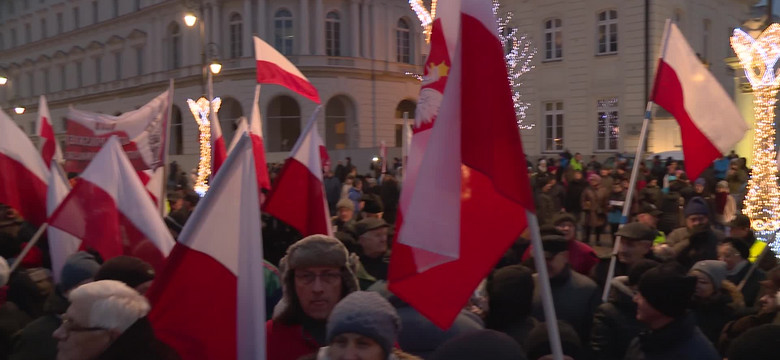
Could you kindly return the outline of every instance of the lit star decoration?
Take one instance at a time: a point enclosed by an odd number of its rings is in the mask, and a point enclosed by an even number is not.
[[[522,87],[521,76],[535,68],[532,64],[533,59],[537,52],[537,48],[533,47],[527,34],[518,35],[518,29],[509,26],[514,14],[510,11],[504,16],[499,15],[500,4],[497,0],[493,0],[493,12],[497,20],[498,35],[505,51],[505,60],[507,65],[509,85],[512,90],[512,96],[514,104],[518,127],[521,129],[532,129],[535,125],[533,122],[525,123],[526,113],[530,106],[530,103],[523,101],[521,90]]]
[[[204,96],[195,101],[188,99],[187,102],[190,109],[198,124],[200,148],[200,156],[199,160],[197,178],[194,189],[202,198],[208,190],[209,186],[207,183],[211,174],[211,131],[209,117],[210,109],[209,102]],[[221,100],[218,96],[211,103],[214,112],[218,112],[221,104]]]
[[[430,42],[431,31],[433,20],[436,16],[437,0],[431,0],[431,8],[430,12],[426,9],[424,4],[422,0],[409,0],[409,3],[412,9],[416,14],[421,23],[427,44]]]
[[[756,40],[740,29],[735,29],[731,41],[731,45],[738,57],[753,90],[754,98],[754,116],[756,121],[754,141],[752,151],[754,159],[754,164],[748,184],[748,190],[744,205],[743,213],[751,219],[751,226],[757,238],[769,244],[775,253],[780,253],[780,244],[774,242],[776,233],[780,226],[780,191],[777,185],[777,175],[778,169],[776,160],[774,110],[777,94],[780,89],[780,76],[775,74],[775,65],[780,57],[780,25],[772,23]]]

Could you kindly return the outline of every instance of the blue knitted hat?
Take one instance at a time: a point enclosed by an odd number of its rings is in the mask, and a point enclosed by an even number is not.
[[[376,292],[358,291],[345,296],[333,309],[327,321],[327,342],[331,343],[335,336],[345,333],[351,333],[360,334],[372,338],[382,347],[386,354],[390,354],[401,328],[401,321],[394,307],[384,298]]]

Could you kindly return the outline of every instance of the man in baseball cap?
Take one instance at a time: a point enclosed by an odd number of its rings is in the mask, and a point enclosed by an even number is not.
[[[631,267],[638,262],[644,259],[656,260],[652,250],[653,242],[658,232],[646,224],[635,222],[626,224],[617,231],[616,235],[621,237],[617,252],[617,258],[615,269],[614,276],[627,276]],[[602,289],[605,285],[608,271],[611,260],[611,256],[607,256],[602,258],[600,263],[596,266],[593,278]]]
[[[355,233],[359,247],[358,253],[362,266],[371,276],[377,280],[386,280],[389,262],[388,243],[389,224],[380,218],[366,218],[355,224]]]
[[[644,224],[656,230],[658,230],[657,225],[660,217],[664,212],[660,210],[653,204],[646,203],[641,205],[638,213],[637,214],[637,222]],[[657,231],[657,235],[653,242],[655,244],[663,244],[666,240],[665,234],[661,231]]]

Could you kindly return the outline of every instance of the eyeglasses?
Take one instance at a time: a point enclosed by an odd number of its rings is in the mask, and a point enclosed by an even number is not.
[[[108,330],[101,327],[83,327],[74,323],[73,320],[63,316],[62,322],[62,326],[68,333],[75,332],[86,332],[102,330]]]
[[[318,278],[324,283],[329,284],[334,284],[341,280],[341,272],[324,272],[319,274],[310,272],[304,272],[295,274],[295,279],[303,284],[308,285],[314,283],[315,279]]]

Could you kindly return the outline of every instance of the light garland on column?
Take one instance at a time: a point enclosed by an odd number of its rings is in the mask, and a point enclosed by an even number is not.
[[[754,115],[756,122],[752,151],[754,163],[748,185],[748,191],[745,199],[743,213],[751,219],[751,228],[755,231],[757,239],[769,243],[776,254],[780,248],[780,244],[774,242],[776,233],[780,228],[780,191],[777,185],[777,175],[778,169],[776,160],[774,110],[777,94],[780,89],[780,77],[775,74],[774,66],[780,57],[780,25],[772,23],[756,40],[740,29],[735,29],[731,41],[731,45],[738,57],[753,90],[754,98]]]
[[[209,190],[208,179],[211,174],[211,132],[209,116],[210,112],[209,102],[204,96],[195,101],[191,99],[186,100],[195,119],[198,124],[199,134],[200,154],[198,168],[197,179],[193,189],[202,197]],[[212,101],[212,106],[215,112],[218,112],[222,100],[218,97]]]

